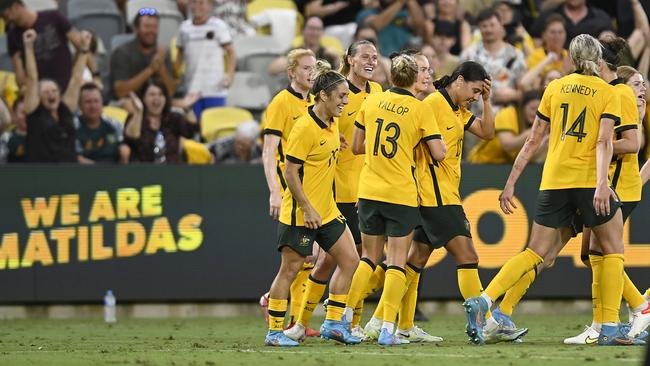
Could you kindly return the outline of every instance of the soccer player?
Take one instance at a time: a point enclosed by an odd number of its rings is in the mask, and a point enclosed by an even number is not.
[[[275,220],[279,218],[283,192],[288,188],[283,173],[285,166],[285,152],[288,137],[296,121],[307,112],[307,108],[311,102],[309,91],[313,83],[312,74],[316,61],[314,54],[311,50],[303,49],[294,49],[287,55],[287,74],[290,82],[287,88],[278,93],[269,104],[265,112],[264,144],[262,157],[265,175],[270,194],[269,200],[270,208],[270,216]],[[306,262],[298,273],[291,286],[290,324],[298,314],[305,285],[313,264]],[[318,335],[316,331],[311,331],[309,335]]]
[[[498,322],[491,317],[485,317],[493,302],[527,273],[543,262],[543,258],[555,245],[561,232],[570,226],[577,212],[586,226],[590,227],[600,242],[603,252],[600,278],[603,308],[603,323],[598,343],[604,345],[620,344],[624,345],[638,343],[635,339],[629,338],[621,326],[618,314],[623,286],[623,273],[624,261],[622,239],[623,220],[614,191],[609,187],[608,166],[612,156],[614,125],[620,121],[621,108],[620,97],[612,92],[613,88],[598,77],[599,63],[603,62],[600,42],[588,35],[582,34],[574,38],[570,45],[570,55],[577,72],[551,82],[544,93],[531,134],[518,156],[500,198],[500,206],[505,213],[512,213],[516,207],[513,203],[514,185],[531,157],[537,149],[550,122],[550,135],[549,150],[545,164],[537,204],[536,217],[532,227],[528,248],[508,261],[480,296],[467,299],[464,304],[468,322],[466,331],[473,343],[484,344],[485,336],[498,329]]]
[[[640,76],[634,76],[636,72],[633,68],[622,69],[626,77],[618,78],[616,67],[620,62],[620,56],[627,46],[623,38],[603,40],[603,61],[599,69],[601,78],[615,87],[612,92],[621,97],[621,122],[615,129],[617,136],[613,144],[614,155],[623,155],[610,164],[611,183],[622,202],[622,213],[624,222],[641,197],[641,182],[636,155],[639,144],[638,130],[639,116],[645,114],[645,104],[638,112],[635,100],[646,91],[636,86],[636,98],[630,87],[624,84],[631,78],[636,79]],[[565,339],[564,344],[596,344],[600,329],[601,308],[599,283],[602,254],[595,237],[591,235],[591,240],[595,241],[589,251],[590,229],[584,229],[582,257],[586,265],[592,267],[593,280],[594,322],[579,335]],[[512,288],[507,291],[502,302],[492,315],[501,324],[514,324],[510,318],[513,310],[541,270],[551,265],[562,247],[571,238],[566,234],[556,248],[545,259],[545,263],[522,277]],[[648,306],[647,301],[639,292],[626,275],[623,296],[637,311],[632,313],[640,315],[636,317],[635,328],[646,328],[650,317],[640,313]],[[573,225],[578,233],[582,229],[582,223],[576,219]],[[634,334],[630,331],[630,337],[638,336],[638,331]]]
[[[494,118],[489,100],[491,81],[483,66],[475,62],[467,61],[458,66],[450,76],[445,76],[433,83],[437,90],[423,101],[434,111],[434,118],[438,121],[442,136],[448,147],[446,158],[439,162],[433,160],[427,150],[420,146],[417,150],[416,162],[419,191],[420,213],[423,225],[416,228],[407,263],[407,271],[414,271],[413,279],[403,300],[400,312],[398,336],[410,340],[429,340],[430,336],[414,326],[413,321],[417,296],[417,287],[420,273],[433,250],[444,246],[456,259],[459,289],[464,299],[480,295],[482,287],[478,272],[478,255],[473,245],[468,221],[463,210],[459,191],[463,142],[465,131],[469,131],[482,139],[494,138]],[[477,118],[466,108],[469,103],[477,102],[480,97],[483,101],[483,113],[481,118]],[[524,334],[526,330],[515,331],[503,329],[497,336],[511,340]]]
[[[332,189],[334,182],[337,156],[341,146],[337,120],[348,101],[349,86],[342,75],[324,66],[322,61],[318,61],[312,90],[316,105],[308,107],[308,113],[297,120],[289,136],[287,145],[285,175],[288,188],[283,194],[278,229],[278,246],[282,259],[281,266],[269,292],[269,329],[264,343],[273,346],[295,346],[299,343],[287,337],[282,330],[287,306],[287,298],[291,282],[304,262],[305,257],[312,253],[312,246],[315,242],[335,259],[337,268],[330,282],[329,304],[325,321],[320,329],[321,337],[349,344],[361,343],[360,339],[350,336],[349,325],[342,320],[351,280],[359,261],[352,235],[336,205]]]
[[[378,54],[375,45],[368,41],[362,40],[351,44],[343,58],[341,73],[347,76],[347,81],[350,92],[348,96],[349,101],[338,119],[339,123],[339,131],[346,142],[352,141],[354,126],[354,120],[361,105],[368,95],[382,91],[380,84],[370,81],[377,63]],[[337,159],[334,189],[337,206],[343,215],[352,234],[356,245],[361,244],[356,205],[360,171],[363,164],[363,157],[354,155],[349,148],[342,148]],[[285,331],[286,335],[292,339],[297,340],[304,339],[306,330],[314,310],[322,297],[328,280],[335,266],[335,260],[330,256],[326,254],[318,257],[316,264],[308,279],[300,310],[295,326]],[[364,337],[358,328],[352,335]]]
[[[393,87],[386,92],[370,95],[362,105],[356,117],[352,149],[355,154],[365,154],[364,165],[361,172],[358,195],[359,199],[359,216],[363,257],[355,273],[347,304],[349,308],[355,307],[373,272],[376,264],[383,254],[384,245],[387,236],[387,267],[384,290],[380,301],[385,303],[382,328],[378,341],[379,345],[394,345],[406,343],[394,335],[396,316],[403,296],[406,290],[406,273],[404,269],[413,231],[418,221],[417,185],[413,171],[415,164],[413,151],[422,140],[426,141],[433,158],[438,161],[444,159],[446,149],[431,110],[414,96],[418,72],[417,64],[413,56],[402,54],[393,58],[391,65],[391,76]]]

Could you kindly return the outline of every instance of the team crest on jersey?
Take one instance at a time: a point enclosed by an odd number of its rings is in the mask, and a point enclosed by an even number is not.
[[[298,246],[305,247],[309,246],[311,241],[309,237],[305,236],[303,236],[300,241]]]

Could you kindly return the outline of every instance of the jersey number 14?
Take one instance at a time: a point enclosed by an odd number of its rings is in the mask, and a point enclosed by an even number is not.
[[[583,138],[588,134],[584,132],[585,119],[586,115],[586,107],[582,110],[578,116],[573,122],[568,130],[566,129],[568,120],[568,116],[569,104],[564,103],[559,106],[563,109],[562,128],[562,133],[561,140],[564,141],[566,136],[571,136],[576,137],[578,142],[582,142]]]

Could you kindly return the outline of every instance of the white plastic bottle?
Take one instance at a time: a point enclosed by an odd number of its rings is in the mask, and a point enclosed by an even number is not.
[[[115,323],[117,319],[116,318],[116,299],[113,294],[112,290],[108,290],[104,298],[104,318],[106,323]]]

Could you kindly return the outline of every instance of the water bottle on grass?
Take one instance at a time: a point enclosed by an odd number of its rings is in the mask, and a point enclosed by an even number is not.
[[[113,294],[112,290],[108,290],[104,298],[104,318],[106,323],[115,323],[117,319],[116,318],[116,299]]]

